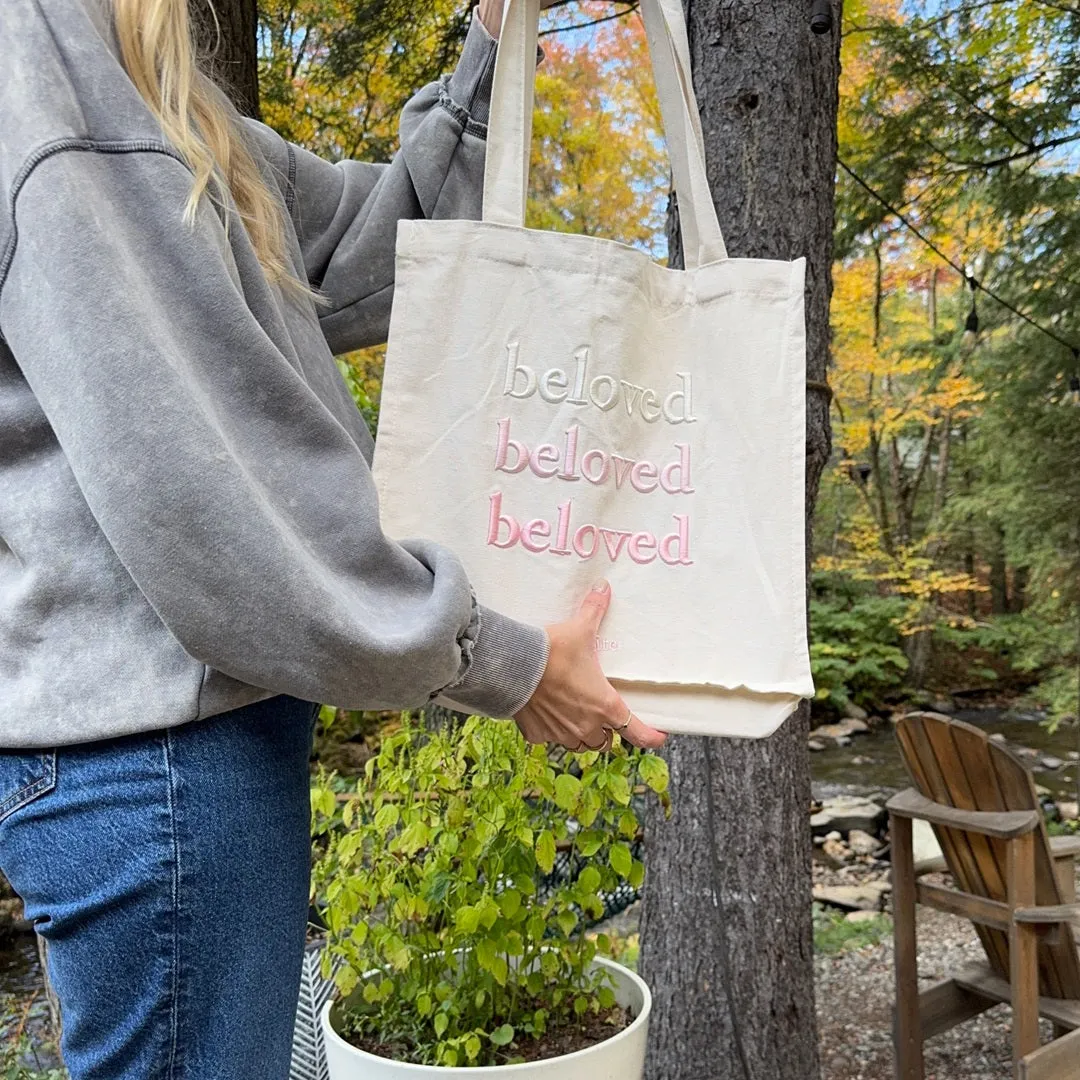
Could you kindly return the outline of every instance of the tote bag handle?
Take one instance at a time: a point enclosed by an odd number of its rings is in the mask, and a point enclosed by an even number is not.
[[[702,128],[692,85],[689,44],[681,0],[642,0],[641,6],[679,205],[685,264],[688,269],[728,258],[707,179]],[[520,227],[524,225],[528,183],[535,85],[535,62],[542,0],[506,0],[493,83],[484,184],[483,221]]]

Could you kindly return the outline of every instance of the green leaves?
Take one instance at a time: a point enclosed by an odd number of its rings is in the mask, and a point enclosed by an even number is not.
[[[613,844],[609,852],[609,862],[613,870],[624,879],[630,876],[633,860],[629,847],[622,843]]]
[[[508,889],[499,894],[498,903],[502,915],[509,920],[513,921],[515,917],[521,909],[521,894],[515,889]]]
[[[480,914],[479,909],[473,906],[465,906],[457,910],[454,914],[454,920],[456,928],[466,934],[472,934],[478,929],[480,922]]]
[[[669,783],[669,771],[667,763],[664,759],[654,754],[646,754],[641,759],[639,766],[639,771],[641,778],[651,790],[657,793],[662,793],[667,791]]]
[[[514,1026],[508,1024],[503,1024],[490,1033],[489,1037],[491,1042],[495,1045],[501,1047],[509,1045],[513,1040],[515,1032]]]
[[[374,823],[376,830],[385,835],[396,825],[400,819],[400,812],[397,806],[393,804],[385,804],[376,812]]]
[[[556,848],[554,837],[550,830],[544,829],[537,839],[535,853],[537,864],[542,872],[549,873],[553,870]]]
[[[580,779],[570,773],[564,773],[557,776],[555,782],[555,802],[558,807],[568,812],[573,811],[582,787]]]
[[[549,757],[524,743],[513,726],[473,717],[453,732],[429,732],[411,720],[385,737],[370,773],[352,791],[323,776],[312,790],[313,813],[322,824],[322,854],[313,870],[314,894],[329,928],[328,957],[343,960],[336,979],[344,996],[353,995],[344,1020],[353,1032],[402,1046],[410,1062],[448,1066],[505,1064],[521,1052],[523,1042],[602,1004],[604,982],[590,969],[598,945],[584,929],[604,912],[604,897],[623,879],[639,885],[645,869],[630,850],[639,828],[630,795],[661,784],[667,773],[639,752]],[[543,880],[555,867],[558,851],[565,851],[578,874],[568,881]],[[380,973],[364,981],[361,973]]]

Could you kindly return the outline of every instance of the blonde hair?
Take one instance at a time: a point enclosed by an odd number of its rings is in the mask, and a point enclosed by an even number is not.
[[[286,239],[281,204],[271,192],[245,142],[239,115],[224,93],[199,66],[187,0],[112,0],[113,18],[124,68],[158,121],[169,143],[186,159],[195,176],[184,216],[192,221],[202,196],[214,197],[214,187],[222,186],[228,189],[266,275],[272,281],[295,291],[308,291],[295,277],[286,254]],[[211,0],[206,1],[216,21]]]

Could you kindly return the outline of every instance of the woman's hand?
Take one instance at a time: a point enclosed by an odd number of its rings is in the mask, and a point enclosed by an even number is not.
[[[477,8],[480,19],[491,36],[497,39],[500,36],[505,0],[478,0]],[[563,0],[545,0],[544,7],[554,6]]]
[[[589,592],[575,618],[547,628],[550,644],[549,659],[539,685],[531,698],[514,718],[524,737],[531,743],[557,743],[572,751],[607,750],[611,745],[613,731],[635,746],[654,749],[664,744],[665,735],[638,720],[602,672],[596,652],[596,637],[611,600],[611,590],[607,582],[601,582]]]

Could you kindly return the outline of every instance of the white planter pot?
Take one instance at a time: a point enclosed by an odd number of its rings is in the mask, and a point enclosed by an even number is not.
[[[616,1000],[634,1016],[632,1023],[611,1038],[571,1054],[536,1062],[481,1068],[447,1068],[398,1062],[364,1052],[341,1038],[334,1029],[331,1015],[335,1002],[328,1002],[320,1013],[330,1080],[414,1080],[448,1078],[455,1080],[494,1080],[505,1077],[511,1080],[640,1080],[644,1072],[647,1029],[651,1005],[651,994],[643,980],[627,968],[603,958],[597,958],[593,965],[608,970],[613,976]]]

